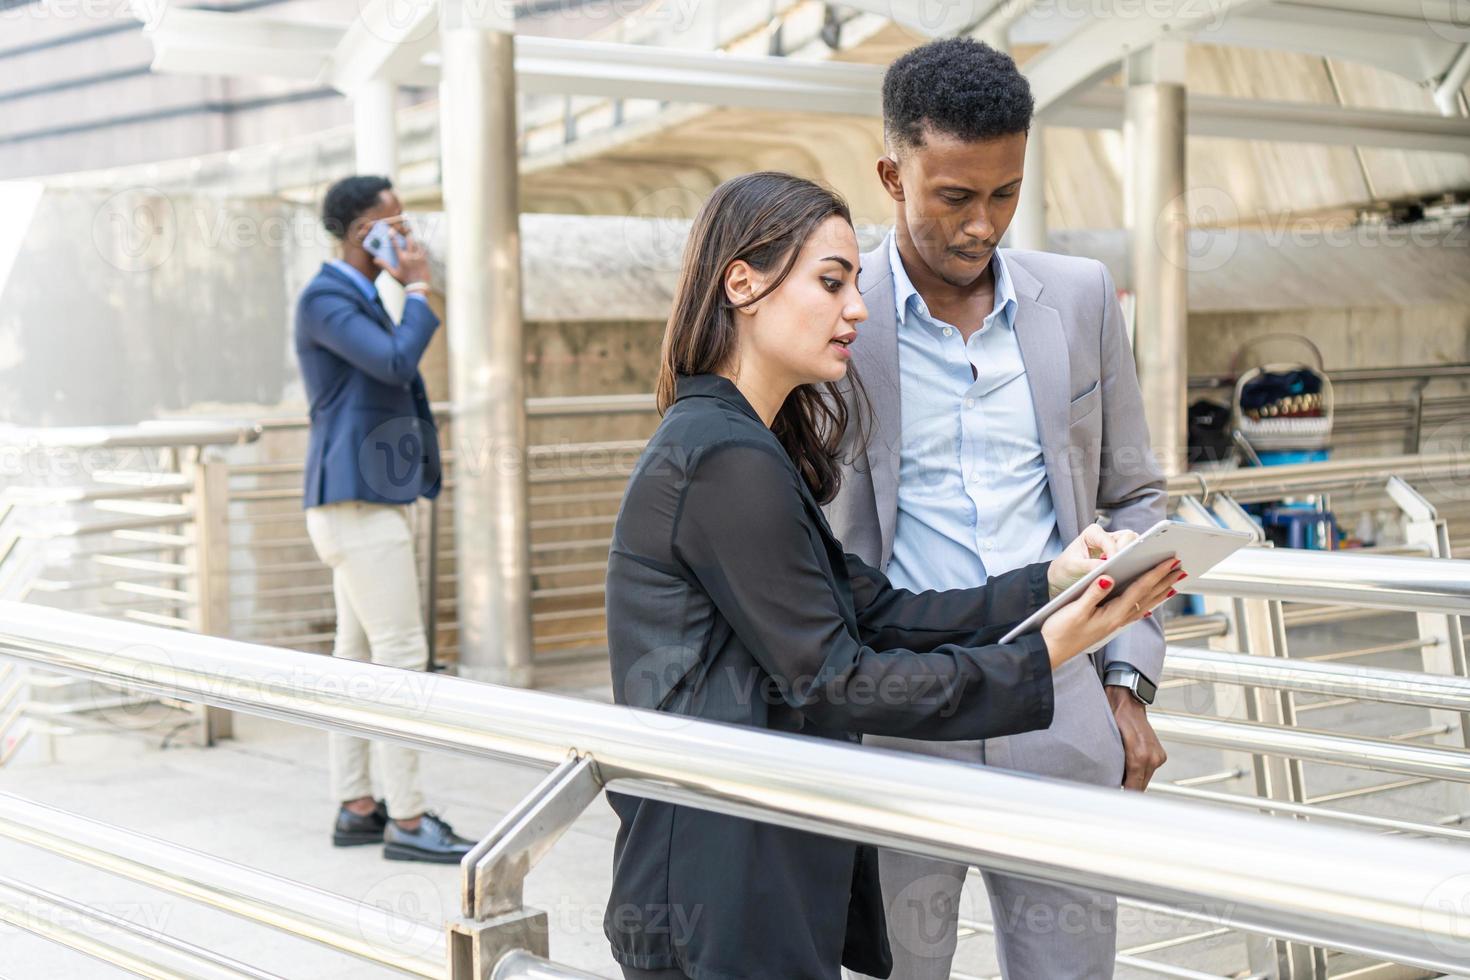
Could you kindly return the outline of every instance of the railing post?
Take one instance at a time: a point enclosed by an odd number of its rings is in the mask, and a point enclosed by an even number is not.
[[[230,636],[230,565],[228,464],[222,457],[207,454],[202,447],[189,450],[182,467],[192,486],[186,497],[193,517],[188,529],[191,541],[186,553],[186,561],[190,570],[189,581],[195,599],[189,614],[192,629],[198,633],[223,637]],[[224,709],[200,705],[200,743],[207,746],[232,735],[233,715]]]
[[[1387,492],[1407,518],[1405,523],[1406,543],[1424,547],[1430,556],[1438,558],[1453,558],[1446,522],[1438,517],[1436,508],[1412,486],[1396,475],[1387,480]],[[1416,619],[1419,638],[1430,642],[1422,648],[1423,668],[1426,673],[1465,677],[1469,676],[1460,616],[1418,612]],[[1432,737],[1435,743],[1470,747],[1470,717],[1466,713],[1430,710],[1432,725],[1444,726],[1445,731]]]
[[[602,791],[602,782],[592,758],[573,753],[501,820],[499,824],[462,859],[462,918],[448,922],[449,980],[490,980],[496,964],[509,952],[521,950],[543,957],[549,956],[547,913],[523,906],[523,887],[526,874]]]
[[[1209,639],[1211,649],[1236,651],[1257,656],[1286,658],[1288,654],[1282,603],[1278,601],[1204,595],[1206,612],[1224,614],[1229,628],[1224,635]],[[1281,980],[1304,980],[1325,977],[1325,960],[1320,949],[1249,933],[1246,938],[1250,970]],[[1244,718],[1252,722],[1289,726],[1296,725],[1291,693],[1241,685],[1239,701],[1228,695],[1229,685],[1214,684],[1212,688],[1215,710],[1224,717]],[[1301,760],[1252,753],[1250,769],[1257,797],[1300,804],[1306,800]],[[1178,512],[1185,521],[1201,525],[1224,524],[1228,528],[1253,534],[1256,547],[1269,547],[1259,526],[1231,496],[1218,494],[1212,511],[1191,496],[1182,502]]]

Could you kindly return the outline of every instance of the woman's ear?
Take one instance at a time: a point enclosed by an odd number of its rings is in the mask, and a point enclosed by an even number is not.
[[[728,300],[736,306],[737,312],[750,314],[755,311],[752,307],[744,305],[750,302],[759,293],[760,285],[756,271],[745,260],[735,260],[727,269],[724,282],[724,287]]]

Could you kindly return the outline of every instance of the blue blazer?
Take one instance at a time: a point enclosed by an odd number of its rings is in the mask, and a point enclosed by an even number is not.
[[[396,328],[379,299],[369,300],[347,274],[325,263],[298,300],[295,316],[294,342],[310,405],[310,426],[305,468],[305,508],[347,499],[399,505],[439,494],[441,469],[437,432],[418,363],[440,321],[426,302],[409,301]]]

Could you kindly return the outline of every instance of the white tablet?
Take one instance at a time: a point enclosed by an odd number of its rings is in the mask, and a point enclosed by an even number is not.
[[[1232,553],[1254,540],[1249,533],[1187,524],[1165,520],[1158,523],[1019,624],[998,642],[1007,643],[1039,629],[1052,614],[1075,599],[1099,577],[1105,574],[1115,581],[1113,594],[1118,595],[1136,578],[1166,560],[1176,558],[1181,559],[1181,569],[1191,577],[1202,575]],[[1115,633],[1083,652],[1092,652],[1111,640]]]

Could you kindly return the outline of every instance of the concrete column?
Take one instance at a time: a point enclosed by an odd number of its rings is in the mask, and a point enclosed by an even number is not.
[[[1130,65],[1124,134],[1127,164],[1125,179],[1125,221],[1130,232],[1131,278],[1136,300],[1134,351],[1153,446],[1168,474],[1185,469],[1187,438],[1186,418],[1187,378],[1187,217],[1185,209],[1185,87],[1180,81],[1158,80],[1175,72],[1162,70],[1160,61],[1152,60],[1142,65]]]
[[[361,175],[378,175],[396,181],[398,165],[398,145],[396,129],[396,86],[391,80],[372,79],[351,93],[354,114],[355,172]],[[401,319],[406,295],[397,280],[387,273],[380,273],[375,282],[385,307],[395,321]]]
[[[358,174],[386,176],[391,180],[396,179],[398,164],[398,152],[396,128],[396,87],[389,79],[372,79],[351,94],[354,115],[355,169]]]
[[[1044,128],[1037,119],[1033,121],[1027,141],[1023,178],[1017,208],[1011,227],[1011,244],[1014,248],[1043,251],[1048,249],[1048,227],[1045,206],[1045,179]]]
[[[442,72],[441,115],[444,208],[448,222],[447,315],[455,461],[454,520],[458,564],[459,658],[461,677],[526,687],[531,681],[530,571],[523,333],[519,225],[516,105],[512,25],[495,19],[497,5],[445,3],[441,7]]]

